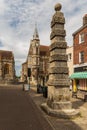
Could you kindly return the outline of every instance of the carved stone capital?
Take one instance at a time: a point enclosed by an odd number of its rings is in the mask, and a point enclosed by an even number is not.
[[[56,24],[65,24],[65,18],[63,17],[60,16],[62,15],[58,16],[56,13],[53,17],[52,21],[51,22],[51,28]]]
[[[52,74],[58,74],[56,73],[61,74],[68,74],[68,67],[52,67],[49,69],[49,73]]]
[[[67,44],[64,40],[64,42],[55,42],[50,45],[50,51],[56,48],[62,49],[60,48],[65,49],[67,48]]]
[[[50,62],[57,61],[67,61],[68,58],[67,55],[61,55],[63,54],[59,55],[55,55],[51,56],[49,60]]]
[[[65,38],[66,34],[66,31],[65,30],[55,29],[57,30],[53,30],[50,35],[50,40],[51,40],[56,36],[64,36]]]
[[[69,84],[69,80],[65,79],[52,79],[54,80],[49,79],[48,81],[48,85],[51,86],[64,87],[69,87],[70,83]]]

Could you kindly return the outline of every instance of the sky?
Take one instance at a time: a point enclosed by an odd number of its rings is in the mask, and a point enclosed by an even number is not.
[[[72,46],[73,44],[73,39],[72,34],[78,29],[82,26],[83,22],[83,17],[86,13],[87,15],[87,0],[0,0],[0,50],[6,50],[13,51],[14,56],[15,60],[16,74],[17,75],[19,76],[21,71],[21,65],[26,61],[29,48],[30,44],[31,39],[32,40],[35,27],[35,23],[37,23],[37,27],[39,35],[40,43],[41,45],[45,45],[49,46],[51,44],[50,37],[51,29],[50,25],[52,18],[52,17],[55,12],[54,7],[57,3],[61,3],[62,7],[61,12],[65,13],[64,14],[65,19],[66,23],[65,22],[66,37],[66,41],[68,46]]]

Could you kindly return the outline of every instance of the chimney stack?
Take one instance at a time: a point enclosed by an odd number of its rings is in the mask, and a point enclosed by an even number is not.
[[[87,14],[85,14],[83,18],[83,26],[87,24]]]

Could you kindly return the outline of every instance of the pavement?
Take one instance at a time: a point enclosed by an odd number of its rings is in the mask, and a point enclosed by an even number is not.
[[[54,130],[86,130],[87,128],[87,102],[84,102],[84,101],[80,99],[76,99],[75,97],[71,99],[72,103],[72,107],[76,109],[80,109],[79,110],[81,114],[80,116],[74,119],[61,119],[57,117],[53,117],[46,114],[41,108],[41,104],[46,102],[47,98],[43,97],[43,94],[38,94],[37,91],[36,87],[34,86],[32,87],[31,87],[29,91],[28,92],[28,93],[31,97],[34,102],[37,106],[40,111],[41,111],[43,115],[46,119],[49,124],[50,124],[53,129]]]

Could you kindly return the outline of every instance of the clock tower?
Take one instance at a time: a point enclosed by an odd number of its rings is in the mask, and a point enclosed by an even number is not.
[[[32,62],[31,60],[32,64],[31,68],[32,72],[32,80],[34,84],[38,84],[38,80],[39,68],[39,60],[40,46],[40,42],[38,32],[37,27],[35,24],[35,28],[33,36],[33,40],[31,40],[31,44],[32,56]]]

